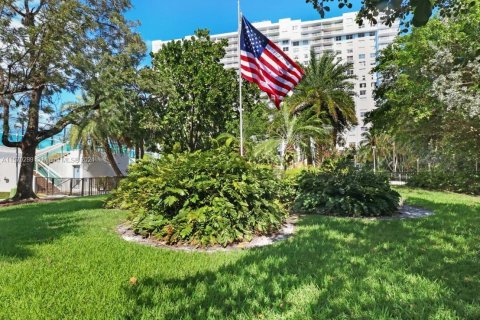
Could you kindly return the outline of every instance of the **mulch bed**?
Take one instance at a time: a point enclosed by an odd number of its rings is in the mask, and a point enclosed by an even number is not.
[[[135,234],[128,223],[118,226],[117,231],[124,240],[144,245],[177,251],[198,252],[208,252],[231,251],[267,246],[286,239],[293,235],[295,231],[295,225],[298,220],[298,215],[291,215],[280,230],[275,234],[267,236],[256,236],[249,242],[244,242],[236,243],[223,247],[218,245],[204,248],[190,245],[170,245],[163,241],[152,238],[146,238]]]

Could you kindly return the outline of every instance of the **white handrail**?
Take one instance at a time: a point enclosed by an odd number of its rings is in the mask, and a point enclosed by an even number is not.
[[[37,157],[44,155],[53,151],[57,149],[59,149],[67,145],[64,143],[59,143],[61,144],[57,144],[38,151],[36,154]]]
[[[39,165],[47,171],[47,177],[44,178],[60,178],[61,176],[54,170],[49,166],[42,161],[37,161],[38,166]],[[43,176],[39,171],[40,170],[36,170],[38,174],[39,174]],[[52,175],[49,174],[52,173]]]

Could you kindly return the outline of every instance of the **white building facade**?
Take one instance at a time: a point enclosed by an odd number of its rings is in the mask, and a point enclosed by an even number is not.
[[[378,80],[376,74],[371,72],[376,62],[376,58],[379,52],[393,41],[399,30],[398,22],[391,27],[379,24],[373,26],[366,23],[361,27],[354,21],[358,12],[351,12],[333,18],[310,21],[293,20],[289,18],[279,20],[278,24],[268,21],[253,23],[255,27],[281,48],[293,59],[305,65],[309,62],[311,49],[318,55],[325,52],[330,52],[336,54],[338,60],[354,63],[351,72],[358,78],[354,81],[356,94],[355,98],[356,112],[359,124],[344,134],[345,147],[358,147],[362,139],[362,133],[368,130],[363,121],[366,113],[376,108],[373,96],[373,91]],[[222,62],[226,68],[233,68],[238,69],[238,36],[237,32],[211,35],[212,40],[228,39],[228,45],[225,56]],[[157,52],[163,45],[172,40],[164,41],[152,41],[152,51]]]
[[[85,155],[80,149],[70,150],[66,144],[61,143],[41,149],[37,149],[34,171],[34,189],[35,187],[35,179],[41,178],[68,179],[96,178],[101,177],[116,177],[115,173],[106,158],[104,152],[97,152],[91,155]],[[9,192],[16,187],[22,154],[19,149],[0,146],[0,192]],[[121,153],[115,152],[114,157],[117,164],[124,175],[126,175],[128,166],[131,160],[127,152]]]

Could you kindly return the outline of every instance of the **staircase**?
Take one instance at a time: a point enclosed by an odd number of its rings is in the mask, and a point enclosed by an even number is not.
[[[57,179],[53,179],[54,183],[51,182],[51,180],[41,175],[36,172],[34,172],[34,177],[35,191],[36,193],[47,194],[56,194],[61,192],[60,188],[56,185],[57,183]]]
[[[40,150],[37,154],[36,159],[34,175],[39,178],[44,178],[48,181],[39,187],[49,187],[48,183],[52,184],[49,180],[51,177],[54,182],[53,184],[58,188],[61,183],[61,176],[54,170],[49,166],[52,164],[63,159],[71,153],[69,151],[64,153],[64,149],[66,149],[66,144],[62,143]]]

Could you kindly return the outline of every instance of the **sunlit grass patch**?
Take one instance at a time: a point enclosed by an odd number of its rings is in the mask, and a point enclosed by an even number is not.
[[[90,319],[134,318],[139,319],[313,319],[332,318],[401,319],[480,319],[480,229],[480,198],[455,194],[399,189],[409,204],[421,206],[434,211],[434,215],[426,218],[388,221],[310,216],[300,219],[295,236],[271,246],[235,252],[202,253],[178,252],[144,246],[122,240],[114,230],[126,218],[126,212],[102,209],[103,198],[91,198],[5,208],[0,209],[0,318],[13,319],[77,318]]]

